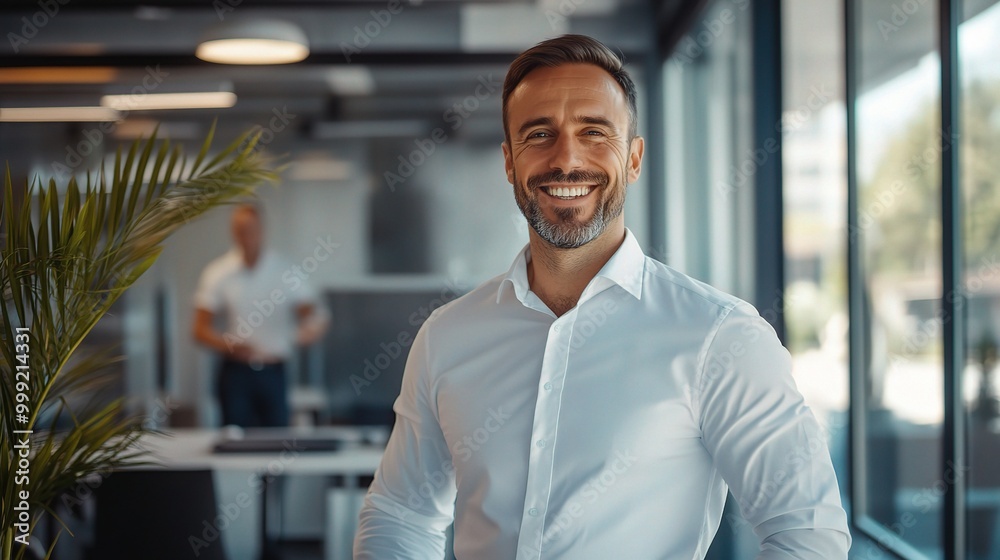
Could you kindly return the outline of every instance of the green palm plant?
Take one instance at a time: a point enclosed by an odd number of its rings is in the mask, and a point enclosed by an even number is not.
[[[58,520],[51,504],[81,480],[113,469],[146,462],[136,442],[148,430],[137,416],[130,415],[122,398],[106,403],[92,397],[109,381],[108,364],[115,359],[110,349],[80,358],[73,353],[110,307],[158,258],[164,240],[185,223],[215,206],[250,193],[262,182],[276,182],[277,176],[268,159],[255,149],[260,134],[246,133],[212,158],[208,157],[215,129],[214,124],[196,158],[189,166],[182,147],[154,137],[134,142],[125,155],[119,148],[113,166],[88,175],[83,186],[73,177],[63,189],[53,180],[26,185],[24,199],[15,204],[9,168],[4,179],[4,194],[0,203],[0,289],[2,295],[0,337],[0,519],[2,560],[25,557],[22,521],[32,530],[45,511]],[[24,463],[18,453],[27,436],[31,453]],[[26,504],[31,514],[19,512]]]

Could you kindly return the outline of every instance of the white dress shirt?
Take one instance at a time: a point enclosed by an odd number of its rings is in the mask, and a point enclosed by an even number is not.
[[[407,361],[401,392],[393,407],[398,417],[381,464],[366,497],[355,542],[355,560],[443,558],[446,528],[455,519],[454,549],[457,560],[604,559],[703,559],[720,524],[728,488],[737,497],[743,514],[761,540],[760,559],[846,560],[851,539],[824,433],[797,390],[790,374],[790,358],[771,328],[751,306],[644,256],[630,231],[623,244],[584,290],[576,307],[557,318],[529,288],[526,272],[531,253],[526,246],[508,271],[434,312],[417,333]]]
[[[226,342],[249,344],[262,354],[271,358],[288,359],[294,351],[297,328],[296,306],[303,304],[318,305],[316,295],[301,268],[292,266],[279,256],[267,250],[263,250],[253,268],[247,268],[239,250],[235,248],[211,262],[202,273],[195,297],[195,306],[215,313],[225,313],[226,326],[223,338]]]

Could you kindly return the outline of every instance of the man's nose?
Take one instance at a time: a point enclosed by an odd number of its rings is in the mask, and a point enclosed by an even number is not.
[[[571,134],[561,134],[557,136],[553,146],[549,165],[553,169],[557,169],[566,174],[578,169],[582,166],[583,160],[581,151],[582,147],[576,138]]]

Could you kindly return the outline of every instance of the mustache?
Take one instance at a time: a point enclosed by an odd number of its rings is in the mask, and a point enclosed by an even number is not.
[[[596,183],[600,186],[604,186],[608,184],[609,178],[606,173],[598,171],[593,171],[579,170],[573,171],[568,174],[556,170],[546,173],[529,177],[526,183],[530,190],[536,190],[542,185],[549,183]]]

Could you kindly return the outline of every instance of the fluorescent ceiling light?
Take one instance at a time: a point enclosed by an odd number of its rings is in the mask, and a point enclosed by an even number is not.
[[[121,114],[118,110],[107,107],[28,107],[26,108],[0,108],[0,122],[109,122],[121,120]]]
[[[101,98],[101,106],[116,109],[121,111],[146,110],[193,109],[216,108],[226,108],[234,106],[237,99],[235,94],[231,92],[189,92],[185,93],[171,93],[124,95],[106,95]]]
[[[306,58],[309,54],[308,41],[304,31],[293,23],[276,20],[255,19],[230,22],[211,28],[205,35],[196,50],[196,56],[203,60],[216,63],[249,65],[262,64],[282,64],[298,62]]]

